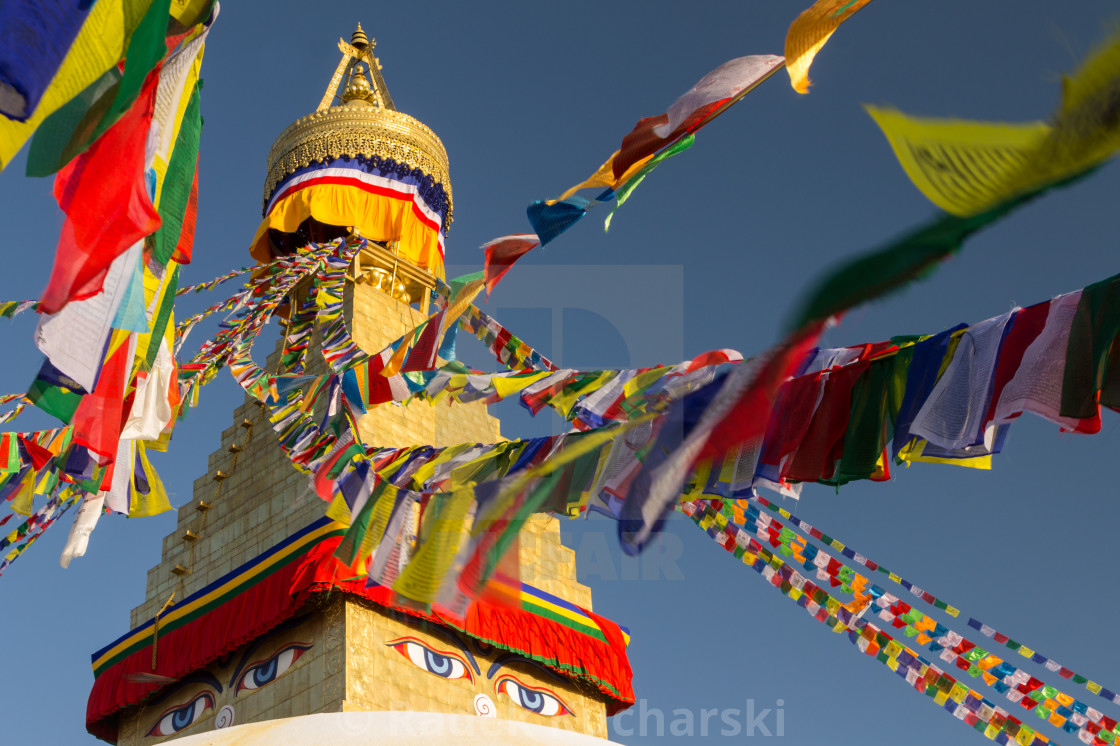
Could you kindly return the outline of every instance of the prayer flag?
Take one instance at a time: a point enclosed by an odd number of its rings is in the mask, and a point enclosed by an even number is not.
[[[1120,76],[1120,34],[1115,34],[1064,83],[1062,105],[1050,128],[1040,124],[1015,125],[908,118],[896,112],[867,108],[885,133],[902,165],[917,187],[932,201],[957,216],[968,217],[1025,194],[1082,174],[1109,158],[1120,148],[1120,122],[1116,117],[1116,89]]]
[[[485,253],[485,285],[488,296],[513,265],[517,261],[532,249],[540,245],[540,239],[534,234],[513,234],[488,241],[480,247]]]
[[[607,217],[604,224],[604,229],[608,231],[614,214],[626,201],[639,184],[656,168],[666,160],[690,148],[695,142],[695,136],[689,133],[665,150],[651,157],[647,163],[635,175],[620,186],[616,193],[616,204]]]
[[[159,75],[153,72],[149,77],[140,96],[126,115],[85,153],[60,172],[55,184],[55,194],[60,206],[67,214],[50,279],[40,302],[40,313],[55,314],[70,301],[90,297],[100,290],[107,270],[112,261],[130,246],[159,227],[159,217],[153,206],[147,190],[145,176],[145,148]]]
[[[123,417],[123,401],[133,355],[132,345],[126,343],[119,346],[106,361],[95,391],[83,398],[73,417],[74,444],[86,446],[94,453],[101,457],[102,462],[114,459],[117,452]]]
[[[812,6],[801,13],[794,21],[788,30],[785,45],[786,67],[790,77],[792,87],[799,93],[807,93],[810,83],[808,72],[815,56],[825,44],[838,26],[870,2],[870,0],[818,0]]]
[[[904,170],[915,186],[933,203],[947,212],[960,216],[972,215],[1012,196],[1014,178],[1051,130],[1043,123],[1010,124],[909,117],[895,110],[864,106],[886,136]]]
[[[773,55],[753,55],[729,60],[707,74],[691,89],[671,105],[667,112],[668,121],[653,128],[653,134],[665,138],[695,114],[715,104],[723,104],[736,97],[744,95],[775,72],[784,62],[784,57]]]
[[[188,210],[192,196],[197,200],[196,183],[196,168],[198,163],[201,122],[200,99],[199,89],[195,87],[190,97],[162,186],[159,205],[161,227],[152,235],[152,255],[156,262],[165,265],[170,261],[178,246],[186,223]]]
[[[42,96],[61,64],[87,17],[94,0],[8,0],[0,5],[0,114],[18,121],[25,121],[35,110]]]
[[[27,392],[27,398],[37,407],[66,423],[70,422],[86,391],[77,383],[53,366],[49,360],[45,360],[35,380]]]
[[[542,246],[552,241],[578,221],[586,214],[586,207],[590,204],[590,200],[581,200],[577,197],[571,197],[566,200],[550,203],[542,201],[533,202],[527,209],[527,216],[538,237]]]

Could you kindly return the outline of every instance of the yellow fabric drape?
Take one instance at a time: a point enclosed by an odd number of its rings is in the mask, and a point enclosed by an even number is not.
[[[295,232],[301,223],[310,218],[329,225],[352,227],[363,237],[375,241],[399,241],[399,254],[401,258],[430,272],[441,280],[445,278],[443,257],[439,250],[439,231],[420,217],[411,197],[398,198],[381,193],[370,193],[358,187],[336,184],[324,184],[301,189],[281,199],[262,222],[252,241],[250,254],[259,261],[270,261],[267,232],[271,228],[287,233]]]

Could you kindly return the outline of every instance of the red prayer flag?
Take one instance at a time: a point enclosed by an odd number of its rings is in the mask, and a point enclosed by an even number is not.
[[[125,390],[131,361],[130,344],[120,344],[116,351],[106,360],[94,392],[84,397],[75,412],[72,422],[74,429],[73,444],[86,446],[91,451],[101,457],[101,463],[115,459],[125,414],[124,401]]]
[[[487,296],[517,260],[541,243],[536,234],[514,234],[494,239],[480,246],[485,252],[485,266],[484,273]]]
[[[752,383],[711,432],[697,462],[714,458],[750,440],[761,437],[766,431],[778,390],[794,373],[807,353],[816,343],[824,329],[824,322],[813,324],[784,343],[767,362]]]
[[[198,169],[196,160],[196,166],[193,181],[184,216],[179,240],[171,259],[181,265],[185,265],[191,263],[197,219],[198,197]]]
[[[667,147],[689,133],[697,131],[721,111],[732,104],[780,68],[784,58],[771,55],[759,55],[731,60],[708,74],[689,91],[677,100],[666,114],[641,119],[624,139],[612,163],[613,176],[618,180],[633,165],[642,159]]]
[[[139,96],[127,113],[85,152],[60,171],[55,182],[55,197],[66,215],[51,276],[40,302],[39,313],[56,314],[70,301],[88,298],[100,292],[104,278],[112,261],[136,242],[158,229],[161,222],[148,194],[145,179],[145,153],[160,71],[158,67],[148,75]]]
[[[435,367],[437,356],[437,344],[438,338],[443,329],[443,321],[448,309],[444,309],[430,318],[416,343],[410,352],[400,372],[408,372],[430,370]]]

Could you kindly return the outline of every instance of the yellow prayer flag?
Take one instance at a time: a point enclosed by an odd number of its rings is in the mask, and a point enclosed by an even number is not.
[[[334,496],[326,512],[326,516],[348,528],[350,526],[351,516],[350,508],[343,495],[339,494]]]
[[[209,13],[212,0],[171,0],[170,9],[170,14],[175,20],[184,25],[194,25],[206,20],[202,13]]]
[[[144,474],[148,489],[146,493],[140,491],[137,486],[137,476],[134,472],[131,482],[131,498],[129,508],[129,517],[153,516],[171,510],[172,507],[161,479],[148,460],[145,443],[141,441],[135,441],[136,453]],[[120,468],[124,464],[119,464],[116,468]]]
[[[33,510],[33,503],[35,479],[36,472],[29,470],[27,475],[23,478],[18,489],[15,494],[10,500],[10,508],[12,512],[24,516],[30,516]]]
[[[504,399],[526,388],[530,385],[552,374],[552,371],[545,370],[531,375],[511,377],[497,376],[493,377],[491,381],[496,393],[500,398]]]
[[[1033,186],[1057,181],[1092,167],[1113,156],[1120,145],[1120,123],[1116,116],[1116,89],[1120,81],[1120,31],[1112,35],[1074,74],[1064,80],[1062,105],[1054,120],[1050,135],[1042,145],[1030,173],[1024,176]]]
[[[595,187],[617,189],[619,185],[623,184],[631,178],[646,165],[657,153],[653,153],[642,158],[629,167],[625,173],[616,180],[613,175],[613,160],[618,156],[620,151],[616,151],[589,178],[565,191],[557,200],[549,200],[550,204],[570,197],[582,189]]]
[[[1074,75],[1065,80],[1062,105],[1051,127],[1041,123],[1011,124],[908,117],[896,111],[866,107],[884,133],[906,173],[921,192],[943,210],[962,217],[974,215],[1016,196],[1080,174],[1111,157],[1120,146],[1120,124],[1115,115],[1115,90],[1120,77],[1120,33],[1116,33]]]
[[[1051,130],[1045,123],[1008,124],[959,120],[909,117],[895,110],[864,106],[885,135],[902,167],[915,186],[933,203],[951,214],[962,216],[975,214],[1013,196],[1018,173],[1022,172]]]
[[[638,374],[623,385],[623,394],[626,399],[645,389],[664,376],[669,370],[664,367],[657,367],[643,373]]]
[[[991,469],[992,458],[991,454],[981,455],[972,457],[952,458],[946,458],[927,456],[923,455],[927,441],[917,438],[913,438],[899,452],[899,459],[907,463],[914,462],[937,463],[979,469]]]
[[[385,377],[391,377],[398,374],[405,361],[414,341],[414,334],[415,330],[407,335],[385,365],[379,374]]]
[[[787,33],[784,56],[792,87],[799,93],[807,93],[810,85],[808,72],[814,58],[840,24],[872,0],[818,0],[812,6],[801,13],[791,25]]]
[[[430,504],[428,510],[432,512],[424,520],[416,552],[393,585],[393,590],[414,601],[429,604],[435,600],[441,584],[453,563],[466,529],[468,511],[473,499],[473,485],[439,498],[442,503]]]

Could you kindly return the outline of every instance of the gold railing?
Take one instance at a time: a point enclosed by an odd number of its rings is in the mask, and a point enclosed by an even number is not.
[[[368,283],[407,305],[417,304],[421,312],[427,316],[431,290],[435,288],[436,281],[433,275],[403,259],[396,253],[394,244],[385,245],[368,240],[366,247],[356,253],[349,278],[357,284]]]

